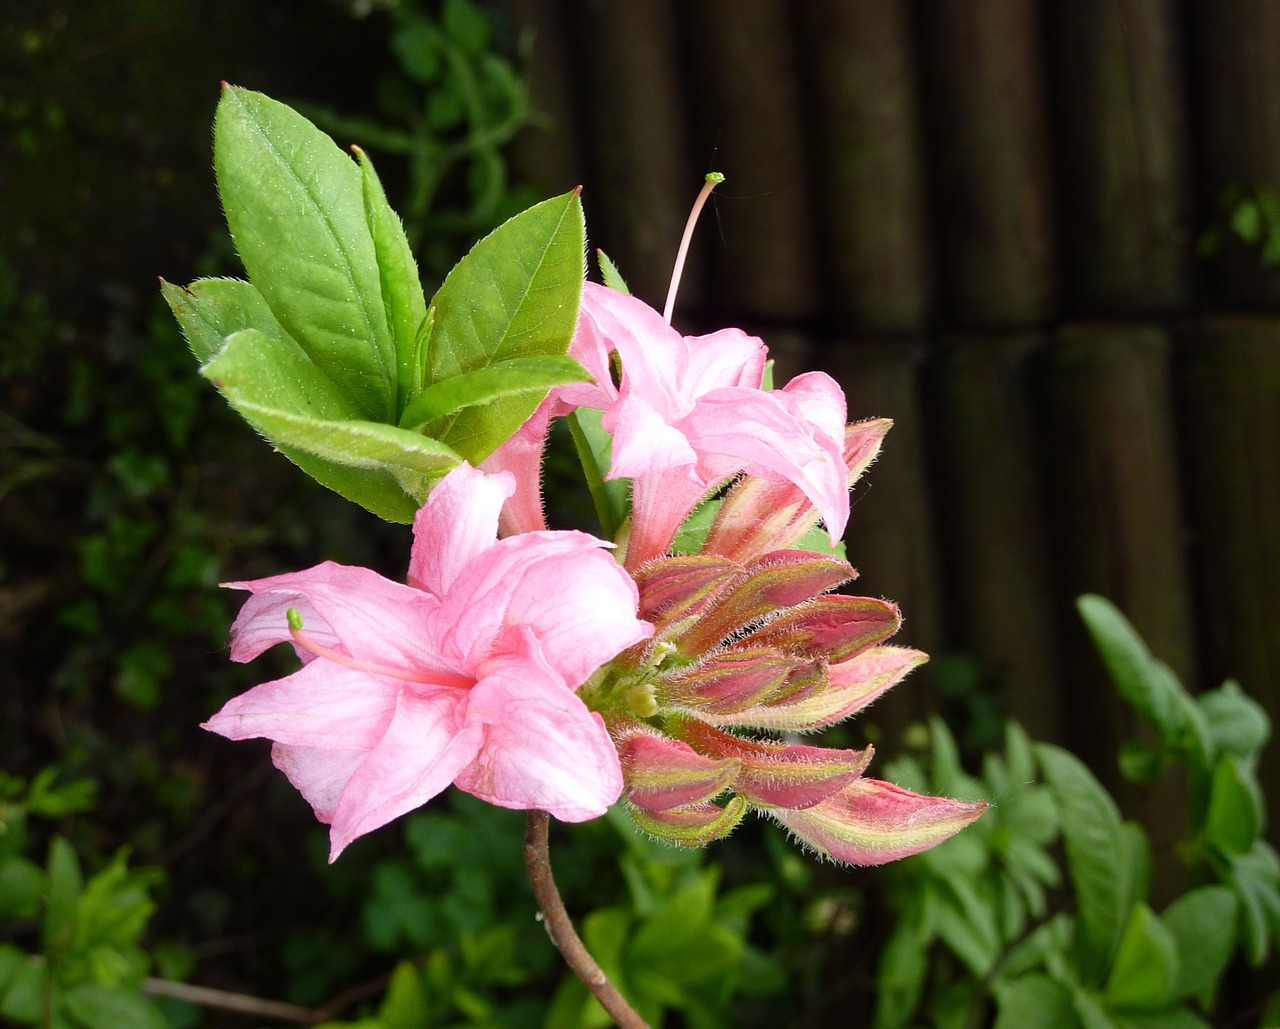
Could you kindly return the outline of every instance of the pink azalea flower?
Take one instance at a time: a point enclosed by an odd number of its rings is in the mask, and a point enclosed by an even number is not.
[[[611,477],[633,480],[633,512],[626,564],[631,568],[666,552],[680,525],[696,504],[721,482],[741,472],[772,482],[793,482],[823,518],[833,542],[841,537],[850,511],[843,451],[846,409],[843,391],[831,377],[818,371],[796,377],[782,389],[765,393],[761,388],[768,350],[759,339],[733,327],[697,337],[683,337],[655,310],[632,296],[589,282],[584,287],[578,330],[570,352],[596,376],[596,383],[557,388],[518,436],[500,449],[486,466],[513,469],[525,487],[504,519],[504,528],[525,529],[539,525],[540,495],[529,495],[537,486],[537,466],[548,419],[580,405],[605,410],[603,426],[613,437]],[[621,389],[614,388],[609,373],[609,355],[615,351],[622,364]]]
[[[796,377],[781,390],[765,392],[761,387],[768,350],[760,340],[737,329],[724,329],[701,337],[683,337],[643,301],[589,282],[584,288],[578,333],[594,348],[617,351],[624,372],[617,401],[607,408],[603,425],[613,435],[612,477],[630,477],[633,482],[633,515],[627,562],[630,568],[665,553],[682,521],[705,494],[740,471],[765,480],[793,482],[811,501],[824,520],[834,543],[842,535],[849,513],[846,469],[842,454],[846,412],[844,393],[833,379],[820,371]]]
[[[617,798],[623,785],[617,752],[599,714],[588,709],[575,691],[602,663],[652,634],[652,626],[636,617],[638,589],[598,540],[579,532],[535,532],[496,541],[499,511],[515,489],[512,475],[484,473],[463,464],[445,477],[416,517],[407,585],[391,582],[367,569],[326,562],[305,571],[230,585],[252,592],[232,629],[232,659],[246,662],[276,643],[292,640],[304,667],[231,700],[204,727],[233,739],[264,737],[274,740],[272,759],[331,828],[331,861],[354,839],[429,801],[451,783],[498,806],[546,810],[567,822],[599,817]]]

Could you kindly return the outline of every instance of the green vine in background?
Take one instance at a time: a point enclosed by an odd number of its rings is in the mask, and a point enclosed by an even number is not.
[[[357,140],[379,158],[393,155],[407,160],[407,183],[394,206],[404,219],[406,235],[430,287],[438,284],[463,250],[477,237],[541,198],[531,190],[511,188],[502,149],[531,118],[530,95],[511,61],[498,50],[498,26],[474,0],[446,0],[438,5],[412,0],[369,0],[347,6],[357,17],[381,10],[391,19],[390,48],[397,67],[384,75],[378,90],[379,119],[345,116],[331,109],[303,103],[291,105],[342,143]],[[436,15],[421,9],[439,6]]]
[[[1218,222],[1203,232],[1197,243],[1197,250],[1201,257],[1212,257],[1221,252],[1227,233],[1233,234],[1245,244],[1258,249],[1260,261],[1264,267],[1280,267],[1280,197],[1267,186],[1250,187],[1234,185],[1223,190],[1218,202]]]

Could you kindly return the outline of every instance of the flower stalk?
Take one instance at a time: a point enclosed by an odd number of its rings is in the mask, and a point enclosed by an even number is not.
[[[549,816],[545,811],[533,810],[528,813],[524,846],[524,859],[538,906],[549,935],[567,963],[620,1029],[648,1029],[647,1023],[639,1016],[589,953],[573,926],[555,882],[549,856]]]

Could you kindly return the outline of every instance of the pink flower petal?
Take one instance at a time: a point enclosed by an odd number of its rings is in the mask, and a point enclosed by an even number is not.
[[[368,756],[368,750],[331,747],[315,747],[293,746],[277,743],[272,746],[272,762],[311,805],[317,819],[324,824],[331,823],[343,790],[354,772]]]
[[[388,580],[368,569],[326,562],[305,571],[234,584],[255,593],[232,625],[232,659],[249,660],[274,642],[291,641],[286,611],[295,607],[303,617],[303,631],[307,638],[356,659],[406,669],[430,660],[431,648],[423,646],[422,629],[430,613],[438,606],[438,600],[411,587]]]
[[[264,683],[228,701],[203,727],[231,739],[268,738],[287,745],[367,750],[375,746],[390,723],[402,683],[321,659],[284,678]]]
[[[511,626],[523,625],[535,634],[556,670],[573,688],[579,685],[599,666],[629,646],[652,635],[652,626],[634,617],[639,596],[635,584],[608,552],[604,542],[580,532],[527,533],[501,540],[481,560],[473,563],[454,585],[438,618],[439,637],[469,670],[490,655],[494,642]]]
[[[583,702],[539,656],[536,642],[526,634],[523,652],[494,662],[472,692],[467,712],[468,724],[485,725],[484,742],[474,761],[458,775],[455,785],[497,806],[545,810],[565,821],[581,821],[601,816],[622,792],[622,778],[617,751],[599,714],[589,711]]]
[[[411,586],[442,599],[462,571],[495,543],[497,536],[499,516],[505,502],[516,491],[515,477],[505,471],[489,475],[464,463],[450,471],[433,490],[414,520],[414,535],[408,577]]]
[[[349,779],[331,819],[331,862],[351,841],[426,803],[445,789],[475,757],[484,739],[483,726],[464,722],[469,695],[465,690],[448,690],[420,696],[406,690],[400,694],[395,713],[381,739]]]

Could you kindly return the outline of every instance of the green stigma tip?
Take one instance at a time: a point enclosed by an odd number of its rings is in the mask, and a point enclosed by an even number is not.
[[[716,171],[706,173],[705,180],[708,183],[719,184],[726,180],[723,173]]]
[[[303,623],[302,616],[296,608],[289,608],[286,612],[286,617],[289,628],[293,631],[298,631],[302,629]]]

